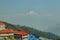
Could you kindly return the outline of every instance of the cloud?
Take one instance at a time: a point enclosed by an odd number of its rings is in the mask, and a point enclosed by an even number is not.
[[[40,16],[37,12],[33,11],[29,11],[25,13],[18,13],[14,14],[13,18],[14,17],[23,17],[34,16]]]
[[[30,11],[25,14],[28,16],[38,16],[40,15],[36,12],[34,11]]]

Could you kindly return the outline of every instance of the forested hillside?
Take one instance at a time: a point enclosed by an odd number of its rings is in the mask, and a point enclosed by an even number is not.
[[[35,35],[37,37],[41,36],[42,37],[49,38],[50,40],[50,38],[55,40],[56,39],[60,39],[60,37],[52,33],[48,32],[44,32],[30,27],[26,26],[16,25],[4,22],[7,28],[17,30],[22,30]]]

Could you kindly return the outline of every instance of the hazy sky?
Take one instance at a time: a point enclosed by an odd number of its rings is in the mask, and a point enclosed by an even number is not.
[[[39,30],[50,32],[54,33],[58,35],[60,35],[60,0],[0,0],[0,20],[10,23],[15,24],[24,25],[29,26],[35,28]]]

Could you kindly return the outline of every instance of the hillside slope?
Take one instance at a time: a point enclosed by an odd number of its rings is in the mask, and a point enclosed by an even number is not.
[[[33,34],[37,37],[39,37],[39,36],[51,39],[55,40],[56,38],[56,40],[59,39],[60,39],[60,37],[54,34],[53,33],[40,31],[36,29],[29,27],[25,26],[15,25],[8,23],[4,22],[7,28],[10,28],[15,30],[19,30],[20,29],[29,33]]]

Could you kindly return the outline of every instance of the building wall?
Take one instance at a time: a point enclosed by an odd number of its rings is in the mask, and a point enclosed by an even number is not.
[[[48,40],[48,39],[43,37],[39,37],[40,40]]]
[[[6,36],[15,35],[12,33],[8,33],[10,34],[0,34],[0,36]]]
[[[12,33],[8,33],[10,34],[0,34],[0,39],[5,40],[14,40],[14,34]]]
[[[22,35],[22,40],[29,40],[28,35]]]
[[[5,28],[5,24],[1,24],[0,26],[0,30],[4,30]]]

